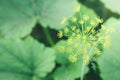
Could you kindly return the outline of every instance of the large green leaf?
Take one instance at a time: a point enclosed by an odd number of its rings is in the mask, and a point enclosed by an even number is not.
[[[40,78],[44,77],[48,74],[47,73],[51,72],[51,71],[54,67],[55,63],[54,61],[55,59],[54,50],[50,48],[45,47],[43,44],[39,43],[35,40],[30,37],[28,38],[23,41],[18,39],[16,40],[0,40],[0,79],[3,80],[40,80]]]
[[[62,77],[62,80],[75,80],[75,79],[80,77],[81,70],[82,62],[83,61],[79,61],[75,63],[69,63],[69,64],[65,66],[66,65],[63,65],[56,70],[54,74],[54,79],[57,80],[61,80]]]
[[[120,72],[119,67],[120,69],[120,63],[119,65],[120,61],[120,48],[119,50],[120,46],[120,42],[119,44],[120,40],[120,36],[119,38],[120,32],[120,20],[118,20],[114,18],[110,18],[106,23],[106,27],[107,26],[111,27],[115,29],[115,32],[114,32],[110,35],[111,39],[111,46],[109,48],[104,50],[104,54],[102,54],[100,58],[98,60],[99,67],[101,72],[101,77],[102,75],[103,80],[120,80],[120,75],[119,77]]]
[[[120,4],[119,6],[120,0],[101,0],[105,5],[107,8],[115,12],[120,14]]]
[[[20,0],[12,0],[8,1],[4,0],[0,0],[0,34],[1,36],[6,38],[15,37],[23,37],[30,33],[33,27],[35,26],[36,20],[32,5],[32,2],[31,2],[27,0],[22,1]]]
[[[63,16],[69,17],[73,14],[73,10],[77,2],[76,0],[23,0],[25,1],[17,0],[12,0],[8,1],[4,0],[0,0],[0,34],[1,36],[6,38],[15,37],[23,37],[29,34],[36,23],[39,23],[43,25],[43,27],[45,27],[50,26],[51,28],[58,29],[60,26],[60,21],[62,20]]]

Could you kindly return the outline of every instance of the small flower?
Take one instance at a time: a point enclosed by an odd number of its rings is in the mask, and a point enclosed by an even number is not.
[[[76,32],[79,33],[81,31],[78,29],[76,29]]]
[[[72,22],[76,22],[77,20],[77,18],[76,17],[72,17],[71,20]]]
[[[80,10],[80,5],[79,5],[75,8],[75,12],[79,12]]]
[[[65,47],[63,46],[59,46],[58,48],[58,52],[59,51],[63,53],[65,52]]]
[[[80,40],[81,39],[81,35],[79,34],[76,35],[77,40]]]
[[[89,32],[91,28],[88,26],[87,27],[85,31],[87,34]]]
[[[63,35],[62,31],[59,31],[57,35],[59,37],[57,38],[62,38],[63,36]]]
[[[100,38],[102,36],[100,35],[102,34],[98,33],[95,35]]]
[[[93,45],[96,46],[97,44],[97,42],[93,42]]]
[[[61,23],[63,25],[66,23],[67,19],[66,17],[63,17],[63,21],[62,19]]]
[[[75,46],[73,47],[78,48],[79,46],[79,44],[77,43],[73,45]]]
[[[72,26],[72,30],[75,31],[76,27],[77,26]]]
[[[87,64],[88,63],[90,59],[89,55],[84,55],[83,58],[84,63]]]
[[[84,53],[82,54],[87,53],[87,48],[85,47],[84,46],[81,50],[81,52]]]
[[[90,31],[93,33],[97,32],[93,29]]]
[[[72,33],[72,37],[76,35],[75,33]]]
[[[77,61],[77,55],[73,53],[71,53],[69,57],[69,60],[74,63],[75,62]]]
[[[83,15],[83,18],[86,22],[89,18],[89,16],[87,15]]]
[[[82,49],[78,49],[77,53],[80,55],[82,54]]]
[[[108,33],[113,33],[115,30],[112,28],[111,27],[108,31]]]
[[[68,38],[67,42],[69,46],[70,45],[73,43],[73,39],[71,38],[72,37]]]
[[[79,23],[80,24],[84,24],[84,20],[80,20]]]
[[[87,39],[87,36],[83,36],[82,39],[85,40]]]
[[[94,50],[94,55],[98,56],[99,54],[100,56],[101,52],[99,49],[95,49],[97,50]]]
[[[103,19],[97,18],[96,17],[97,22],[102,23],[103,23]]]
[[[85,45],[87,47],[91,47],[92,45],[88,42],[86,42]]]
[[[69,31],[68,27],[65,27],[64,32],[64,33],[68,33]]]

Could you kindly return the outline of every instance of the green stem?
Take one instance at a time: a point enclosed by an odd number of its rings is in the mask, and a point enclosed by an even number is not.
[[[43,30],[48,41],[51,46],[54,46],[54,42],[47,28],[43,28]]]
[[[80,80],[84,80],[84,73],[85,67],[85,63],[83,62],[81,70],[81,73]]]

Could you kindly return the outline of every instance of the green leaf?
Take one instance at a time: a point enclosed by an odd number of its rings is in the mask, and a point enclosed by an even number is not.
[[[40,80],[40,78],[44,77],[48,74],[47,73],[51,72],[55,65],[54,59],[55,60],[54,50],[50,48],[46,47],[42,44],[33,39],[34,38],[29,37],[23,41],[19,39],[13,40],[0,40],[0,65],[1,63],[0,68],[0,79],[3,80]]]
[[[74,11],[75,6],[76,8],[77,2],[76,0],[49,0],[43,1],[45,0],[41,1],[44,2],[40,5],[42,5],[41,8],[42,6],[42,11],[39,22],[45,27],[50,26],[51,28],[58,29],[62,27],[62,25],[60,23],[64,16],[68,18],[72,16],[71,15],[75,12]]]
[[[34,15],[33,7],[32,6],[32,2],[25,0],[24,1],[18,0],[4,1],[6,0],[0,0],[0,35],[3,37],[8,38],[19,37],[23,37],[27,35],[31,32],[33,27],[34,27],[36,23],[36,19]]]
[[[104,52],[98,60],[99,68],[101,72],[101,76],[103,79],[104,80],[120,80],[120,75],[119,77],[120,72],[119,67],[120,69],[120,63],[119,65],[120,61],[120,56],[119,58],[120,54],[120,48],[119,50],[120,44],[119,45],[120,40],[120,36],[119,38],[120,32],[120,20],[118,20],[114,18],[110,18],[106,23],[106,26],[113,27],[111,28],[115,29],[115,33],[114,31],[110,36],[111,40],[111,46],[107,49],[104,50]]]
[[[82,61],[78,61],[80,62],[72,63],[71,63],[67,65],[63,65],[56,70],[54,74],[54,79],[57,80],[61,80],[62,77],[62,80],[75,80],[75,79],[80,77],[81,69]]]
[[[83,60],[82,56],[78,56],[78,58],[77,62],[73,63],[68,60],[68,55],[70,54],[66,53],[63,53],[58,50],[58,48],[59,46],[64,44],[65,47],[69,47],[65,44],[67,44],[66,41],[62,41],[61,39],[61,41],[57,43],[55,47],[56,51],[56,55],[57,59],[56,57],[56,62],[61,65],[61,66],[57,68],[54,74],[54,79],[57,80],[61,80],[62,77],[62,80],[75,80],[75,79],[80,77],[81,70],[82,66],[82,58]],[[89,67],[85,66],[84,74],[88,72],[88,68]]]
[[[119,13],[120,15],[120,4],[119,6],[120,0],[101,0],[107,8],[114,12]]]
[[[39,23],[43,25],[43,27],[51,26],[49,27],[56,29],[60,28],[60,21],[61,21],[63,16],[69,17],[73,14],[73,10],[77,2],[76,0],[23,0],[25,1],[17,0],[12,0],[8,1],[4,0],[0,0],[0,36],[7,38],[21,37],[25,37],[27,35],[31,32],[33,27],[34,27],[36,23]]]

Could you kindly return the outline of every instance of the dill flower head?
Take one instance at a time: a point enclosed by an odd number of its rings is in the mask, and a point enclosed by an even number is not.
[[[103,24],[103,19],[102,19],[98,17],[96,17],[93,19],[88,15],[90,14],[81,14],[80,10],[80,6],[76,6],[78,7],[75,9],[75,13],[78,15],[75,15],[68,20],[65,18],[63,18],[62,23],[67,24],[65,25],[67,26],[62,29],[58,31],[58,38],[62,38],[63,36],[67,37],[67,46],[70,46],[68,47],[64,47],[64,49],[62,48],[60,49],[64,50],[64,53],[69,53],[68,59],[72,62],[76,62],[78,60],[78,56],[82,56],[83,57],[83,61],[86,65],[92,57],[97,56],[101,54],[101,52],[98,48],[98,47],[101,43],[104,47],[104,48],[109,46],[110,44],[109,34],[115,31],[111,28],[108,28],[104,25]],[[97,28],[98,24],[101,24],[102,22],[102,25],[100,25],[101,29]],[[64,46],[63,44],[62,46]]]

